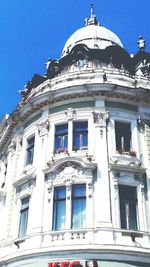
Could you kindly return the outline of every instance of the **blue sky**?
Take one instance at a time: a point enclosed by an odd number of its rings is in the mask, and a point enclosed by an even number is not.
[[[50,58],[52,59],[59,58],[64,45],[69,36],[77,29],[84,26],[84,19],[90,15],[90,0],[0,0],[0,87],[0,118],[5,114],[9,114],[14,111],[20,99],[20,97],[17,91],[23,89],[25,84],[31,79],[35,73],[43,75],[46,71],[44,63]],[[150,21],[149,16],[150,4],[150,0],[93,0],[95,13],[101,25],[107,27],[118,35],[127,51],[130,53],[134,53],[138,52],[137,41],[140,34],[146,39],[147,46],[145,50],[150,52]]]

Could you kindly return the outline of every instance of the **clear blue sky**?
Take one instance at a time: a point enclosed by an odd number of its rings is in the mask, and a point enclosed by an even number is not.
[[[84,19],[90,15],[90,0],[0,0],[0,118],[5,114],[9,114],[14,111],[20,99],[20,97],[17,91],[23,89],[25,84],[31,79],[35,73],[43,75],[46,72],[44,64],[48,58],[59,58],[64,45],[69,36],[77,29],[84,26]],[[127,51],[131,53],[137,52],[137,41],[140,34],[146,39],[147,45],[146,50],[150,52],[150,0],[93,0],[95,13],[101,25],[110,29],[118,35]]]

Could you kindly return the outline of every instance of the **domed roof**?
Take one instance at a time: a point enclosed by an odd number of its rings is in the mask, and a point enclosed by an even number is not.
[[[118,36],[108,29],[102,26],[99,26],[97,20],[96,21],[96,17],[92,12],[91,14],[91,18],[89,19],[87,19],[87,25],[84,27],[79,29],[73,33],[67,41],[62,52],[62,56],[60,57],[63,57],[70,53],[73,47],[79,44],[83,44],[87,46],[88,48],[93,49],[104,49],[109,46],[113,45],[117,45],[121,47],[123,47],[123,46]]]

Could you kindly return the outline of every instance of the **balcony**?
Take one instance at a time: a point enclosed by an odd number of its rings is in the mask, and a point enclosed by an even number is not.
[[[14,257],[24,255],[33,254],[37,252],[50,252],[59,251],[60,253],[64,251],[79,251],[84,250],[85,252],[93,248],[96,244],[96,249],[100,251],[112,251],[112,253],[118,250],[124,252],[127,250],[134,254],[141,251],[146,253],[150,246],[149,242],[150,234],[146,232],[127,230],[112,228],[91,228],[89,229],[75,230],[53,231],[42,232],[28,235],[22,240],[18,239],[7,241],[8,242],[1,241],[0,252],[1,258]]]

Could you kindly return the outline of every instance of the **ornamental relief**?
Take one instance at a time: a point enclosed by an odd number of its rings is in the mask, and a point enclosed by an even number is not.
[[[85,173],[83,170],[79,169],[78,169],[74,166],[65,166],[63,169],[59,170],[59,172],[51,174],[48,178],[48,179],[47,183],[52,187],[56,185],[60,185],[64,184],[69,188],[72,183],[84,182],[84,184],[87,180],[87,176],[89,180],[89,174]],[[90,181],[92,179],[92,175],[91,173],[91,177]]]
[[[66,118],[68,121],[73,120],[76,118],[77,113],[75,109],[70,108],[69,107],[65,113]]]
[[[72,166],[67,167],[69,166],[66,167],[60,172],[56,174],[54,181],[54,183],[62,183],[62,182],[66,184],[66,186],[68,186],[72,184],[73,183],[80,181],[86,181],[86,176],[81,169],[80,171]]]
[[[49,121],[47,118],[46,120],[41,122],[38,124],[37,125],[39,136],[41,137],[47,134],[48,134],[49,129],[50,125]]]
[[[106,127],[108,119],[109,119],[109,112],[92,112],[93,116],[93,119],[96,126],[101,127]]]

